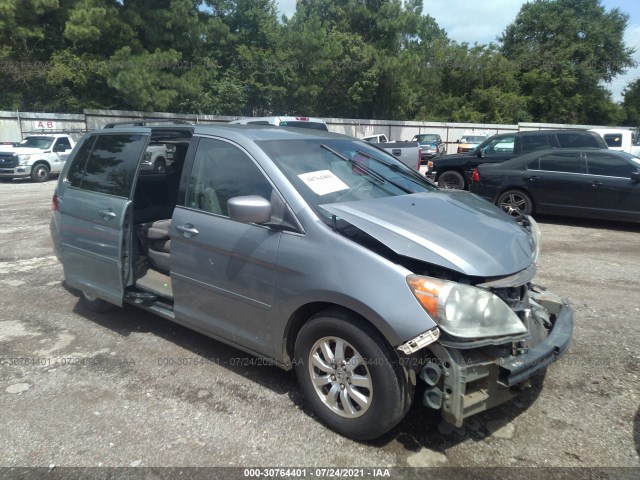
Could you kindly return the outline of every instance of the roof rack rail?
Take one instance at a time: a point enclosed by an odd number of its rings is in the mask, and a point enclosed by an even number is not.
[[[143,126],[154,123],[167,123],[183,125],[192,125],[191,123],[186,121],[177,119],[173,120],[155,120],[150,119],[146,120],[136,120],[119,122],[115,122],[106,124],[103,128],[113,128],[117,126],[131,125],[132,126]]]
[[[60,134],[81,133],[85,133],[89,131],[84,128],[73,128],[71,129],[36,129],[29,131],[23,131],[23,135],[26,134]]]

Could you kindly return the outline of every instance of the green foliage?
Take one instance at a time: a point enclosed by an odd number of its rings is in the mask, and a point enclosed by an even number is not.
[[[628,17],[617,9],[606,11],[598,0],[536,0],[523,6],[515,21],[504,31],[500,45],[473,45],[454,43],[428,14],[423,13],[423,0],[299,0],[292,18],[278,18],[276,0],[0,0],[0,60],[6,66],[0,80],[0,109],[45,110],[79,113],[84,107],[231,115],[297,114],[332,117],[438,120],[496,123],[513,123],[530,120],[597,124],[640,121],[640,87],[637,81],[627,87],[624,105],[615,105],[604,85],[631,65],[631,51],[622,40]]]
[[[640,79],[636,79],[627,85],[623,93],[624,98],[622,106],[625,118],[625,125],[636,126],[636,127],[640,126]]]
[[[536,0],[523,6],[514,22],[507,27],[501,38],[502,44],[501,52],[505,57],[519,66],[520,72],[518,79],[522,93],[529,98],[528,109],[536,121],[561,123],[610,123],[619,118],[602,83],[608,82],[631,66],[633,50],[625,46],[623,36],[629,17],[615,8],[607,12],[598,0]]]

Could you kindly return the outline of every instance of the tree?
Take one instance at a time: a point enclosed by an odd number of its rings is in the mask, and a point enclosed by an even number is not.
[[[520,69],[517,79],[523,94],[529,99],[528,108],[535,121],[562,123],[584,123],[599,124],[613,122],[620,116],[603,84],[609,82],[632,65],[633,49],[625,47],[623,36],[629,17],[616,8],[607,12],[598,0],[535,0],[522,6],[514,22],[507,27],[501,37],[501,53],[509,60],[518,64]]]
[[[626,125],[640,127],[640,79],[636,79],[628,84],[625,88],[623,94],[623,100],[622,107],[626,117],[625,122]]]

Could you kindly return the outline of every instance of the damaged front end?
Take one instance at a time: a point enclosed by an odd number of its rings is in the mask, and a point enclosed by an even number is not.
[[[450,292],[434,289],[433,281],[424,281],[429,277],[411,276],[407,280],[419,301],[438,325],[441,332],[439,340],[408,356],[404,355],[401,360],[411,371],[411,378],[418,378],[426,384],[422,400],[425,406],[440,410],[444,420],[458,427],[462,426],[464,419],[511,399],[527,386],[531,377],[545,370],[548,365],[559,358],[569,348],[573,327],[573,315],[567,301],[533,285],[530,280],[536,270],[532,267],[527,271],[505,278],[463,287],[460,291]],[[525,279],[525,283],[511,283]],[[469,302],[465,308],[465,296]]]
[[[459,427],[465,418],[507,401],[529,384],[529,379],[562,355],[569,348],[573,327],[573,315],[567,301],[534,285],[535,265],[540,249],[540,230],[532,217],[526,217],[520,225],[482,200],[465,192],[438,191],[427,193],[322,206],[333,215],[338,232],[411,272],[406,278],[408,287],[436,327],[395,347],[411,382],[423,381],[427,386],[422,399],[426,406],[440,410],[445,420]],[[339,216],[343,225],[337,228]]]

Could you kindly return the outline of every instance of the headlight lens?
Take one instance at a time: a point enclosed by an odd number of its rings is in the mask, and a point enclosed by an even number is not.
[[[27,154],[19,154],[17,155],[18,159],[18,164],[21,165],[26,165],[29,160],[31,157],[31,155]]]
[[[415,275],[409,275],[407,279],[407,283],[420,303],[441,329],[453,336],[462,339],[469,339],[515,335],[526,333],[526,329],[519,317],[498,297],[489,291],[466,285],[430,277]]]

